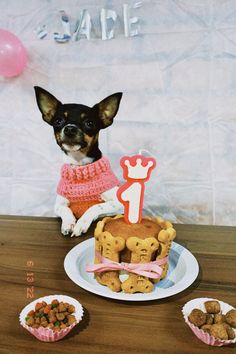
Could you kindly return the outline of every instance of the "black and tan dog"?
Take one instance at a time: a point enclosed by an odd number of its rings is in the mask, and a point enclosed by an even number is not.
[[[61,180],[58,186],[55,208],[55,212],[62,220],[62,225],[61,230],[64,235],[78,236],[87,231],[92,221],[103,215],[110,215],[122,212],[123,208],[117,199],[116,194],[118,181],[111,170],[109,162],[102,154],[99,148],[99,131],[106,128],[111,125],[118,111],[122,93],[116,93],[104,99],[90,108],[89,106],[78,104],[63,104],[51,94],[42,88],[35,87],[36,98],[38,106],[44,120],[53,127],[56,141],[65,154],[65,164],[62,169],[62,175]],[[82,194],[85,200],[86,209],[79,219],[75,212],[76,208],[73,208],[76,202],[75,190],[79,196],[77,203],[77,207],[83,205]],[[90,174],[93,180],[90,185],[88,174]],[[70,180],[66,181],[67,175]],[[78,181],[74,180],[79,176]],[[99,185],[103,184],[103,189]]]

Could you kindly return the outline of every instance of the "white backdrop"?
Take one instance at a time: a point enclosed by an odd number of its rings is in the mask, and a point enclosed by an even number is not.
[[[236,0],[144,0],[141,7],[132,11],[132,15],[140,18],[140,35],[129,39],[124,36],[122,14],[122,3],[134,4],[131,0],[90,1],[80,0],[26,0],[22,1],[0,0],[1,15],[0,26],[16,34],[28,49],[29,61],[27,69],[17,78],[0,78],[0,142],[1,146],[0,165],[0,213],[5,214],[52,216],[55,191],[63,155],[54,141],[51,127],[43,122],[35,102],[33,85],[41,86],[51,92],[63,102],[75,102],[92,105],[116,91],[125,92],[114,124],[101,134],[101,149],[110,159],[115,171],[120,178],[119,158],[125,154],[133,154],[145,148],[157,158],[157,167],[147,188],[144,205],[149,212],[162,215],[178,222],[213,224],[236,225],[236,138]],[[61,29],[59,13],[62,9],[66,11],[74,24],[82,9],[88,9],[93,25],[90,42],[84,38],[79,41],[60,44],[54,42],[53,32]],[[113,40],[102,41],[99,20],[99,13],[102,7],[116,10],[118,17]],[[47,25],[48,36],[40,41],[33,31],[39,25]]]

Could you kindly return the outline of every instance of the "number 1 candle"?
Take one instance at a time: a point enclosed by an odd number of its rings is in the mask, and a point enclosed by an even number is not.
[[[156,167],[156,162],[154,158],[142,156],[143,155],[136,155],[131,157],[125,156],[120,160],[120,164],[123,170],[123,176],[127,182],[118,188],[117,195],[118,199],[124,206],[124,218],[127,223],[137,223],[141,221],[142,217],[143,202],[144,198],[145,183],[150,177],[151,171]]]

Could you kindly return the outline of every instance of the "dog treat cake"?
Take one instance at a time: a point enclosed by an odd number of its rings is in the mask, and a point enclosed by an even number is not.
[[[95,239],[95,264],[87,267],[87,271],[94,272],[97,282],[108,287],[114,292],[118,292],[122,290],[126,293],[136,293],[134,292],[148,293],[152,291],[155,284],[166,276],[168,269],[168,257],[173,239],[176,237],[176,232],[170,222],[166,221],[159,217],[143,217],[140,223],[127,224],[122,214],[114,217],[106,217],[102,220],[98,222],[94,233]],[[120,279],[120,273],[125,270],[128,274],[128,278],[123,283]]]
[[[123,291],[126,293],[150,293],[154,288],[154,283],[156,283],[166,276],[168,269],[168,257],[173,239],[176,237],[176,232],[170,222],[166,221],[159,217],[142,217],[142,211],[145,183],[149,178],[152,170],[156,164],[155,160],[151,157],[145,157],[141,155],[136,155],[131,157],[125,156],[121,159],[120,163],[123,170],[123,175],[127,182],[118,188],[117,197],[124,207],[124,215],[118,215],[114,218],[110,217],[106,217],[102,220],[98,222],[94,233],[95,239],[95,264],[87,266],[86,270],[89,272],[94,272],[97,282],[108,287],[115,292]],[[127,279],[122,282],[120,276],[122,271],[126,271],[128,275]]]

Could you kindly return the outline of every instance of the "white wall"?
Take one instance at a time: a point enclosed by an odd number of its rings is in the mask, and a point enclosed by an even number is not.
[[[149,150],[157,159],[157,167],[147,188],[145,198],[146,210],[163,215],[179,222],[213,224],[236,225],[236,138],[236,0],[144,0],[141,8],[134,10],[131,14],[140,17],[140,35],[134,38],[125,38],[123,33],[122,4],[126,1],[44,0],[0,0],[1,13],[0,27],[15,33],[23,42],[29,54],[29,63],[27,69],[18,78],[0,79],[0,143],[1,147],[0,164],[0,213],[7,214],[52,216],[56,185],[62,160],[62,154],[54,141],[52,129],[43,122],[35,102],[33,86],[38,85],[50,91],[63,102],[75,102],[92,105],[111,93],[118,91],[125,92],[115,124],[101,134],[103,152],[108,155],[116,173],[120,177],[119,159],[124,154],[136,154],[140,148]],[[83,8],[88,9],[94,25],[91,40],[82,39],[78,42],[58,44],[53,41],[53,32],[60,28],[58,11],[63,9],[70,15],[72,25]],[[115,38],[109,41],[102,41],[99,23],[99,12],[102,7],[111,8],[118,13]],[[44,40],[38,40],[33,31],[38,24],[46,24],[49,34]],[[130,5],[134,2],[127,0]]]

